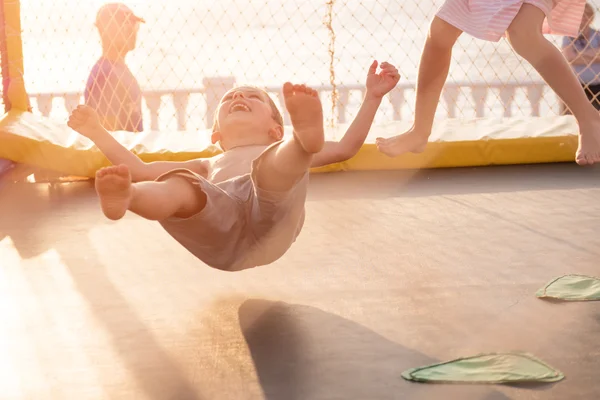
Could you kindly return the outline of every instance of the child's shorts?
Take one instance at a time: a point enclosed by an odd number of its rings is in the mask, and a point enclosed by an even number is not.
[[[305,215],[305,204],[309,175],[308,171],[288,192],[271,192],[260,189],[256,184],[256,171],[260,166],[260,162],[266,153],[275,149],[281,141],[270,146],[258,157],[253,161],[250,173],[215,184],[200,176],[186,169],[173,170],[159,177],[158,182],[174,176],[184,178],[207,195],[207,203],[203,210],[190,218],[170,218],[160,222],[164,229],[184,247],[207,265],[221,270],[234,271],[270,264],[280,258],[295,241],[303,226]]]
[[[523,4],[530,4],[540,9],[546,15],[541,33],[577,37],[585,6],[585,0],[446,0],[437,12],[438,17],[475,38],[496,42],[502,38],[519,11]]]

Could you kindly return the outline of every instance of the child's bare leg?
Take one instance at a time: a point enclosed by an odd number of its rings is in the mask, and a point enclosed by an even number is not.
[[[600,162],[600,115],[588,99],[574,72],[560,51],[542,35],[542,26],[545,16],[539,8],[529,4],[524,4],[508,29],[507,36],[511,45],[516,52],[530,63],[573,113],[578,122],[580,130],[579,147],[577,151],[576,159],[578,164],[586,165]]]
[[[415,117],[413,127],[408,131],[400,135],[389,138],[378,138],[377,143],[379,150],[390,157],[394,157],[407,152],[419,153],[424,151],[432,129],[435,114],[440,98],[442,90],[447,78],[451,62],[452,49],[456,41],[463,32],[459,29],[439,18],[435,17],[432,22],[429,31],[422,53],[419,68],[416,89]]]
[[[113,220],[117,220],[123,217],[127,209],[147,219],[154,220],[162,220],[174,216],[185,218],[200,212],[206,204],[206,197],[198,194],[201,192],[192,187],[184,178],[173,177],[161,182],[143,182],[132,184],[129,170],[125,164],[102,169],[97,172],[95,186],[100,199],[102,210],[106,217]]]
[[[324,141],[323,115],[321,102],[316,91],[303,85],[293,85],[287,82],[283,88],[286,107],[289,112],[294,131],[294,137],[283,142],[272,152],[265,154],[257,173],[257,185],[264,190],[278,192],[287,191],[309,170],[314,155],[323,149]]]

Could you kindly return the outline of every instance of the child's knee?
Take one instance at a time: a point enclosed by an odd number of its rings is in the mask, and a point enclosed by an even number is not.
[[[431,23],[429,29],[428,39],[429,44],[433,45],[441,49],[452,49],[458,38],[462,33],[462,31],[449,23],[436,16]]]
[[[180,174],[173,174],[160,182],[165,186],[165,190],[172,195],[172,197],[178,201],[179,206],[174,216],[181,218],[188,218],[197,214],[206,206],[207,200],[207,195],[198,183],[194,182],[190,177]]]
[[[540,30],[531,29],[531,26],[515,25],[511,25],[506,32],[508,42],[517,54],[521,56],[525,56],[529,50],[535,47],[539,47],[539,43],[545,39]]]
[[[545,16],[542,10],[530,4],[524,4],[516,16],[507,29],[506,35],[509,42],[517,54],[521,55],[537,43],[545,39],[542,33],[542,26]]]

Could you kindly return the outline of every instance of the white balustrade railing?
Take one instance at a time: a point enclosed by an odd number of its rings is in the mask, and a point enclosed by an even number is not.
[[[540,117],[540,110],[547,85],[541,81],[530,81],[526,82],[483,82],[479,83],[467,82],[448,82],[445,86],[441,101],[446,111],[446,118],[457,118],[461,113],[457,112],[460,97],[466,97],[476,118],[486,117],[490,108],[486,105],[491,93],[496,92],[502,108],[502,116],[510,118],[513,114],[513,104],[518,90],[524,93],[525,104],[517,104],[518,108],[527,108],[529,116]],[[202,95],[204,103],[204,124],[208,129],[212,124],[212,117],[223,94],[235,84],[235,79],[231,77],[219,77],[203,79],[203,87],[194,89],[152,90],[143,92],[144,101],[150,118],[149,129],[160,130],[159,117],[164,100],[170,101],[175,113],[177,130],[186,130],[189,118],[188,111],[189,100],[191,95]],[[61,93],[29,93],[30,98],[35,102],[33,110],[49,118],[53,114],[56,99],[63,99],[64,111],[70,113],[84,99],[81,92],[63,92]],[[403,109],[407,104],[408,95],[414,95],[415,87],[414,83],[405,83],[401,82],[387,97],[392,111],[391,120],[403,120]],[[365,88],[361,83],[352,85],[341,85],[337,87],[338,96],[336,109],[338,123],[345,123],[349,121],[348,108],[349,100],[352,92],[359,92],[363,97]],[[264,88],[275,96],[284,110],[283,99],[278,86]],[[311,86],[320,92],[321,96],[330,94],[332,90],[331,85]],[[289,125],[289,116],[285,113],[285,123]]]

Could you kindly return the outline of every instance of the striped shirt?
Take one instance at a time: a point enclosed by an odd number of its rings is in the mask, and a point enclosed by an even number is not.
[[[585,0],[446,0],[439,9],[436,15],[440,18],[475,38],[497,42],[504,36],[506,31],[524,3],[531,4],[542,10],[546,15],[542,33],[569,36],[577,36],[581,22],[585,5]]]

